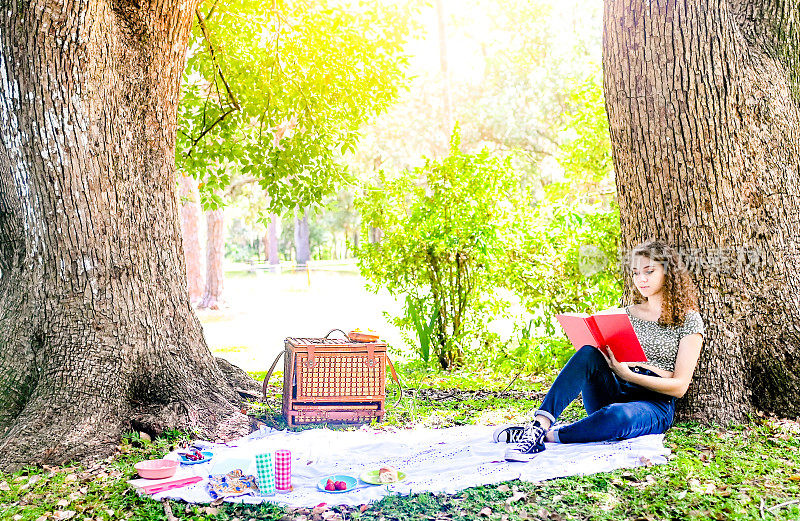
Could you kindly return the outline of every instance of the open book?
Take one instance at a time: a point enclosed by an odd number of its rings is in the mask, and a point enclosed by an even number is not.
[[[646,362],[647,358],[634,331],[632,324],[624,308],[615,308],[590,315],[583,313],[571,313],[557,314],[556,317],[574,347],[578,349],[585,345],[591,345],[600,349],[605,353],[603,346],[608,346],[614,354],[615,358],[621,362]]]

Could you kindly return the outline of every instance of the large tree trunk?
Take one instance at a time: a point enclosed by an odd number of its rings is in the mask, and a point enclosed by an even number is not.
[[[798,198],[792,187],[800,185],[800,90],[797,82],[800,51],[798,3],[781,0],[717,0],[708,2],[630,1],[605,0],[604,79],[622,222],[623,246],[627,248],[653,235],[679,248],[696,274],[701,310],[707,326],[703,352],[694,381],[681,407],[682,417],[721,422],[744,420],[755,407],[794,418],[800,414],[800,303],[796,297],[800,282],[792,257],[800,238]]]
[[[308,208],[302,210],[302,213],[295,220],[295,227],[294,232],[296,256],[296,262],[297,266],[306,266],[311,257],[310,252],[310,232],[308,220]]]
[[[181,215],[183,247],[187,276],[187,284],[190,301],[197,304],[203,295],[204,281],[202,266],[202,252],[199,235],[200,213],[198,188],[194,180],[187,176],[178,174],[179,190],[181,205]]]
[[[189,304],[181,244],[174,164],[177,101],[194,5],[163,0],[146,3],[73,1],[67,3],[13,0],[0,11],[0,397],[0,469],[11,470],[32,463],[58,463],[112,453],[124,431],[133,428],[153,432],[168,428],[196,429],[199,435],[214,438],[248,432],[249,423],[238,407],[240,397],[205,345],[201,328]]]
[[[224,208],[206,211],[207,233],[206,258],[206,271],[205,290],[198,307],[216,310],[223,304],[222,296],[224,284],[223,262],[224,250]]]

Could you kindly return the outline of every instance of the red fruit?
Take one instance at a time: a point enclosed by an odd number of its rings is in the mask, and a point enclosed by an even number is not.
[[[340,481],[335,484],[336,488],[336,490],[345,490],[347,489],[347,485],[345,482],[341,481]]]
[[[332,491],[336,490],[336,486],[329,480],[325,487],[325,490],[330,491]]]

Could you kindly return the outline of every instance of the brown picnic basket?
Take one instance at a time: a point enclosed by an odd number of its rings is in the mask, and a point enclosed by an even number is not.
[[[276,357],[268,371],[263,383],[263,398],[265,402],[268,383],[280,357],[284,355],[284,373],[282,413],[289,426],[319,423],[370,423],[372,419],[383,420],[385,413],[386,385],[386,367],[388,363],[392,377],[399,387],[399,381],[392,363],[387,356],[387,344],[379,340],[365,342],[351,340],[345,332],[339,329],[333,329],[323,338],[291,337],[285,339],[285,349]],[[331,334],[340,331],[346,339],[330,338]]]

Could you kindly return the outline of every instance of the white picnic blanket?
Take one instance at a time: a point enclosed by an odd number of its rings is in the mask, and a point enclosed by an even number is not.
[[[464,426],[442,429],[376,430],[366,427],[353,431],[336,431],[328,429],[316,429],[299,432],[279,431],[265,427],[243,438],[227,444],[204,444],[214,455],[210,462],[181,467],[173,479],[194,475],[203,477],[240,468],[247,474],[256,474],[254,455],[279,449],[289,449],[292,453],[292,491],[265,497],[249,495],[225,499],[233,502],[256,503],[267,501],[291,507],[309,507],[324,503],[331,505],[359,505],[378,500],[387,495],[427,492],[452,494],[466,488],[517,479],[533,482],[565,476],[590,474],[622,468],[665,463],[670,452],[663,444],[663,435],[650,435],[622,441],[575,444],[548,443],[545,451],[528,463],[507,463],[503,457],[508,444],[491,442],[492,426]],[[318,482],[329,475],[342,474],[357,477],[365,470],[377,469],[386,464],[407,473],[407,479],[390,485],[368,486],[344,493],[333,494],[317,489]],[[181,499],[193,503],[211,503],[205,480],[195,484],[159,493],[153,496],[157,501],[164,498]],[[178,460],[178,453],[171,453],[167,458]]]

